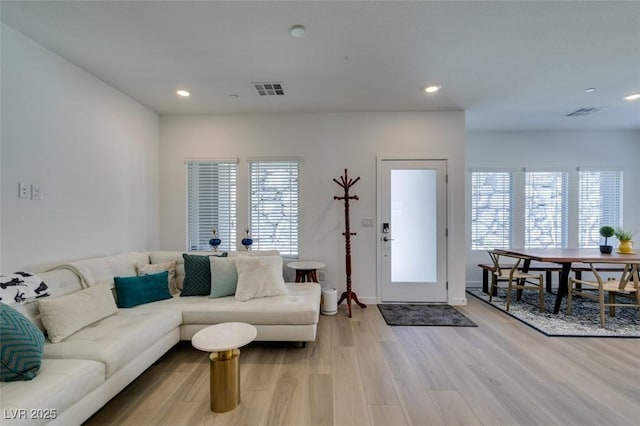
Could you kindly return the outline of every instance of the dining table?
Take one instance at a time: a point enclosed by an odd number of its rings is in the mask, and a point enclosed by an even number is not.
[[[639,252],[627,253],[614,252],[610,254],[606,254],[600,253],[599,249],[582,248],[578,249],[560,248],[509,248],[507,249],[496,249],[494,252],[507,256],[515,257],[523,259],[522,272],[528,272],[531,260],[532,261],[560,264],[562,268],[560,273],[559,282],[553,313],[557,315],[561,307],[562,299],[568,294],[568,288],[569,274],[574,263],[615,264],[633,264],[640,263],[640,256]]]

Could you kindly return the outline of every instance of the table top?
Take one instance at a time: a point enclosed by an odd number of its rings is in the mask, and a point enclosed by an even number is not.
[[[537,261],[559,263],[585,262],[596,263],[640,263],[640,254],[636,253],[630,254],[625,254],[614,252],[611,254],[604,254],[600,253],[599,249],[540,249],[510,249],[496,249],[495,252],[527,258]]]
[[[298,270],[312,270],[324,268],[326,266],[325,264],[321,262],[309,261],[298,261],[296,262],[292,262],[287,264],[287,266],[293,269]]]
[[[257,337],[257,329],[252,325],[246,323],[236,322],[230,322],[213,325],[205,328],[197,332],[192,339],[192,345],[197,349],[210,352],[217,352],[226,351],[238,348],[251,342]]]

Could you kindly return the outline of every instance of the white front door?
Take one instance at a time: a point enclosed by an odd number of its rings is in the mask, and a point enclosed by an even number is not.
[[[382,302],[447,302],[447,297],[447,236],[446,222],[447,190],[446,184],[447,160],[392,160],[378,159],[378,245],[379,267],[378,280]]]

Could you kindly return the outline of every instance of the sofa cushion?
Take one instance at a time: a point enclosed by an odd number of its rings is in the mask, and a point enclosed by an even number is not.
[[[4,382],[24,380],[30,380],[34,378],[40,369],[45,338],[41,330],[20,312],[0,302],[0,336],[1,340],[0,351],[0,380]]]
[[[99,320],[116,313],[117,309],[112,292],[108,285],[98,285],[60,297],[51,299],[39,300],[38,304],[40,310],[42,323],[47,331],[48,338],[51,342],[56,343],[61,341],[75,332]]]
[[[184,253],[183,256],[184,260],[185,274],[181,296],[188,296],[209,295],[211,291],[211,274],[209,256],[195,255]]]
[[[279,256],[238,256],[234,258],[238,275],[238,282],[235,294],[236,300],[242,301],[246,301],[253,298],[276,296],[287,294],[287,289],[283,277],[283,259]]]
[[[278,250],[253,250],[249,251],[232,251],[228,253],[229,258],[230,257],[245,256],[279,256],[280,254]]]
[[[130,277],[115,277],[114,280],[118,296],[117,305],[121,308],[131,308],[135,306],[156,301],[168,299],[172,297],[168,287],[168,271],[164,271],[156,274],[152,274]]]
[[[106,284],[113,286],[113,278],[116,276],[131,276],[136,275],[136,264],[149,264],[149,257],[147,253],[133,252],[127,252],[114,255],[80,260],[59,265],[51,269],[69,269],[75,272],[80,278],[81,283],[84,288],[95,285]]]
[[[44,351],[44,358],[88,359],[105,363],[107,379],[167,334],[180,326],[182,318],[180,312],[174,309],[161,309],[153,308],[154,303],[163,303],[162,301],[129,309],[121,309],[116,314],[103,319],[73,334],[62,342],[55,344],[45,344]],[[152,307],[143,310],[142,307]]]
[[[2,408],[5,414],[11,410],[22,409],[26,410],[27,416],[32,410],[49,410],[49,414],[53,414],[51,410],[55,410],[55,415],[59,416],[63,411],[70,407],[83,397],[99,387],[105,380],[105,364],[96,361],[75,359],[43,359],[40,371],[34,379],[28,382],[18,382],[0,383],[0,393],[2,397]],[[17,424],[30,424],[47,423],[47,419],[38,419],[29,417],[29,421],[15,419]],[[5,416],[3,422],[11,423]]]
[[[134,309],[151,310],[161,308],[171,308],[182,313],[182,325],[201,324],[211,325],[223,322],[245,322],[255,325],[303,325],[314,324],[318,322],[320,302],[320,286],[315,283],[286,283],[288,290],[287,295],[253,299],[243,302],[237,301],[234,296],[229,296],[212,299],[204,296],[196,297],[177,297],[147,305],[142,305]]]
[[[172,261],[154,264],[137,264],[136,266],[137,276],[144,275],[155,274],[160,272],[167,271],[168,273],[168,285],[169,291],[173,294],[178,292],[176,281],[176,269],[177,261]]]
[[[224,297],[225,296],[234,295],[236,291],[238,276],[236,268],[235,258],[210,256],[211,274],[211,289],[210,298]]]

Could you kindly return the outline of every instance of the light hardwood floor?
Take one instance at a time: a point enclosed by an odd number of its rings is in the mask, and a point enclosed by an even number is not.
[[[316,425],[581,425],[640,425],[640,339],[562,338],[547,337],[470,296],[468,306],[458,308],[480,327],[388,327],[374,304],[363,310],[355,306],[352,319],[347,318],[344,304],[336,316],[321,316],[316,341],[301,349],[279,344],[253,344],[242,349],[241,360],[242,404],[230,413],[218,414],[209,411],[208,354],[193,349],[187,341],[176,346],[88,421],[87,425]]]

